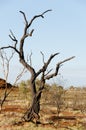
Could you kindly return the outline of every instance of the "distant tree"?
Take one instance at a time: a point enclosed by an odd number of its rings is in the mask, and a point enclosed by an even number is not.
[[[26,68],[31,75],[30,82],[32,97],[32,102],[30,107],[26,112],[23,117],[25,121],[33,121],[35,119],[37,123],[39,119],[40,103],[41,95],[45,85],[47,79],[48,80],[49,80],[54,77],[58,75],[59,68],[60,68],[63,63],[68,61],[74,58],[74,56],[66,59],[57,63],[55,69],[55,71],[52,71],[52,69],[48,71],[47,70],[47,69],[53,58],[59,54],[60,53],[56,53],[51,55],[50,56],[46,62],[44,60],[44,55],[41,51],[43,63],[43,66],[37,71],[33,68],[31,62],[30,63],[29,64],[25,57],[25,52],[24,48],[25,40],[27,37],[31,37],[34,31],[34,30],[33,28],[30,32],[30,28],[32,24],[36,19],[40,17],[43,18],[44,18],[44,15],[48,12],[52,10],[46,10],[46,11],[38,15],[35,15],[30,21],[29,23],[24,12],[22,11],[19,12],[23,15],[23,16],[25,23],[24,31],[22,36],[18,42],[18,40],[12,31],[9,32],[12,33],[8,36],[10,37],[13,42],[14,40],[14,46],[10,45],[9,45],[5,47],[1,47],[0,50],[5,49],[11,49],[16,50],[14,51],[18,54],[20,63]],[[37,79],[40,74],[40,85],[38,90],[36,87],[36,79]],[[30,57],[29,56],[30,60],[31,61],[31,55]]]
[[[4,103],[6,100],[6,99],[10,93],[12,89],[12,86],[10,83],[7,83],[9,72],[10,65],[10,61],[11,61],[13,57],[15,52],[12,52],[12,53],[9,58],[7,56],[5,52],[0,50],[0,64],[1,66],[0,67],[2,67],[3,73],[5,80],[3,79],[1,79],[0,85],[1,83],[1,88],[5,89],[4,90],[4,92],[1,96],[0,94],[0,110],[2,110],[2,107]],[[11,88],[11,90],[7,91],[9,90],[6,89]]]
[[[65,91],[62,86],[58,86],[57,90],[56,101],[57,109],[58,117],[60,113],[64,107],[64,95]]]
[[[57,109],[57,112],[59,118],[59,115],[61,112],[65,107],[65,89],[63,87],[56,84],[53,84],[52,87],[52,91],[53,95],[52,98],[53,102]]]
[[[8,82],[9,72],[10,74],[10,67],[11,69],[10,64],[11,60],[12,60],[15,53],[15,51],[11,52],[9,57],[8,57],[6,52],[3,51],[5,50],[0,50],[0,68],[2,68],[2,71],[4,79],[0,78],[0,89],[3,89],[3,93],[1,93],[0,98],[0,113],[2,110],[3,104],[4,104],[7,98],[8,97],[15,86],[18,80],[21,78],[25,71],[25,67],[24,70],[23,68],[21,72],[20,70],[20,72],[17,76],[15,80],[14,85],[12,85],[9,83]]]

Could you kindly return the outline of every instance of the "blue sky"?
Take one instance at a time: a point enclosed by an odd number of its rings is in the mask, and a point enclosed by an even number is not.
[[[45,54],[45,58],[46,60],[49,56],[49,55],[56,52],[60,52],[60,55],[55,58],[51,64],[50,68],[54,67],[57,62],[65,58],[67,58],[71,56],[76,56],[76,58],[66,63],[62,66],[60,70],[61,76],[58,76],[58,82],[63,82],[63,84],[79,86],[85,86],[86,84],[86,63],[85,59],[86,51],[86,1],[84,0],[53,0],[55,1],[45,0],[41,1],[39,0],[33,1],[35,0],[25,0],[27,1],[16,0],[14,1],[10,0],[4,1],[6,0],[0,0],[0,46],[6,45],[9,44],[13,44],[11,40],[10,40],[8,36],[9,34],[9,29],[13,29],[12,30],[18,39],[22,36],[23,29],[24,25],[24,21],[22,15],[18,12],[21,10],[25,12],[27,17],[28,21],[35,15],[43,12],[48,9],[52,9],[52,12],[47,12],[49,13],[45,14],[45,19],[40,18],[35,21],[32,26],[35,30],[33,36],[33,37],[27,39],[25,43],[25,51],[30,54],[31,50],[33,53],[32,59],[33,61],[33,66],[37,69],[42,65],[42,61],[40,51],[41,51]],[[18,61],[17,57],[12,63],[11,71],[16,68],[17,68],[15,72],[11,73],[11,77],[9,74],[9,80],[11,81],[14,77],[16,75],[17,69],[19,72],[21,66],[18,62]],[[0,77],[2,76],[0,72]]]

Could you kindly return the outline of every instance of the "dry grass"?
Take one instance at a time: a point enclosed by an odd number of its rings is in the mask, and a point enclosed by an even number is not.
[[[18,89],[14,89],[9,96],[4,104],[2,111],[0,114],[0,130],[53,130],[51,129],[56,130],[86,130],[86,113],[83,114],[79,111],[71,111],[70,109],[64,110],[64,111],[60,113],[60,118],[57,117],[57,111],[56,107],[53,106],[48,104],[48,106],[44,101],[43,103],[44,99],[41,101],[41,109],[40,113],[41,119],[40,117],[41,124],[37,125],[30,122],[23,122],[21,119],[22,116],[28,106],[30,102],[31,97],[27,95],[31,95],[30,94],[29,90],[26,96],[22,91]],[[0,94],[4,93],[3,92],[3,90],[0,90]]]

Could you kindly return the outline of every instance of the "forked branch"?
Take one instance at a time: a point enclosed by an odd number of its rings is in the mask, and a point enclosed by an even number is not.
[[[25,39],[29,36],[33,36],[32,35],[34,31],[34,29],[32,29],[29,33],[28,30],[31,26],[33,22],[35,19],[40,17],[44,18],[44,14],[52,10],[46,10],[46,11],[39,15],[35,15],[31,20],[29,23],[24,12],[22,11],[19,12],[23,15],[25,23],[24,32],[20,40],[20,54],[21,58],[25,59],[24,58],[24,53],[23,48]]]
[[[45,11],[41,14],[37,15],[36,15],[31,19],[29,23],[28,23],[25,13],[22,11],[19,12],[22,13],[26,24],[27,26],[27,28],[29,28],[35,19],[39,17],[44,18],[44,14],[50,11],[53,11],[50,9]]]
[[[12,49],[15,50],[18,55],[20,55],[20,52],[13,46],[9,46],[11,45],[5,47],[1,47],[0,50],[8,49]]]
[[[47,67],[48,69],[48,66],[53,58],[60,53],[54,53],[56,54],[52,54],[47,61],[48,62],[45,62],[43,66],[36,74],[37,76],[43,72],[46,71]]]
[[[9,36],[11,39],[11,40],[15,42],[14,47],[15,49],[16,47],[16,46],[18,42],[18,41],[14,35],[11,29],[10,32]]]
[[[74,56],[71,57],[57,63],[56,67],[55,72],[49,75],[45,76],[45,80],[49,80],[49,79],[54,77],[57,76],[60,66],[65,62],[66,62],[76,57]]]
[[[51,71],[52,71],[52,69],[46,73],[46,70],[50,62],[54,58],[55,55],[59,54],[59,53],[56,53],[50,56],[50,58],[48,60],[44,65],[43,68],[40,70],[41,72],[43,74],[41,75],[41,84],[38,93],[41,93],[45,85],[46,80],[48,80],[58,75],[58,72],[60,68],[63,63],[66,62],[76,57],[75,56],[73,56],[57,63],[56,68],[55,68],[55,72],[54,72],[50,74]],[[43,55],[44,56],[44,55]],[[45,74],[46,73],[46,74]]]

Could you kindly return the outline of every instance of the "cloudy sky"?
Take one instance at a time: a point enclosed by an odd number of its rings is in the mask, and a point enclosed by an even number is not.
[[[86,62],[85,58],[86,54],[86,1],[84,0],[42,0],[44,1],[36,0],[27,0],[23,1],[19,0],[11,1],[13,0],[0,0],[0,46],[4,46],[9,44],[13,44],[13,43],[8,36],[9,34],[9,30],[11,29],[14,33],[18,40],[21,38],[23,30],[24,25],[24,21],[22,15],[18,12],[21,10],[25,12],[28,20],[29,21],[34,15],[39,14],[43,12],[48,9],[52,9],[52,12],[47,12],[49,13],[45,14],[45,18],[43,19],[40,18],[35,21],[34,22],[32,26],[35,30],[33,36],[33,37],[27,39],[25,43],[25,52],[29,54],[30,54],[32,50],[33,54],[32,59],[33,62],[33,66],[37,69],[36,70],[41,67],[42,63],[42,61],[40,51],[42,51],[45,55],[45,59],[46,61],[49,56],[49,55],[56,52],[60,52],[60,53],[53,61],[50,67],[52,68],[53,67],[54,68],[56,63],[61,60],[65,58],[67,58],[71,56],[76,56],[76,58],[66,63],[61,67],[60,72],[60,76],[53,81],[63,82],[63,84],[78,86],[85,86],[86,84]],[[18,62],[17,56],[12,62],[11,71],[10,69],[11,74],[9,76],[9,81],[13,80],[16,74],[16,73],[20,71],[21,66]],[[2,72],[0,69],[0,77],[2,77]],[[16,71],[12,72],[16,67]],[[24,77],[28,79],[28,75]]]

